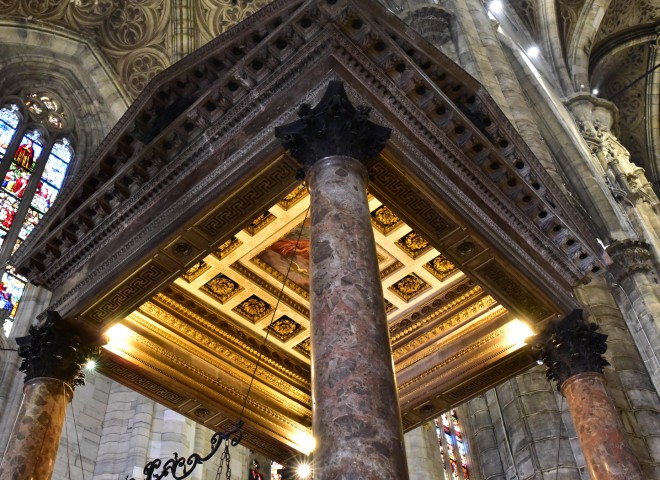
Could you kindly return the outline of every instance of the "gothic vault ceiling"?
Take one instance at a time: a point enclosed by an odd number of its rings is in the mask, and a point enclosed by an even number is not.
[[[596,88],[599,97],[612,101],[619,109],[618,137],[631,154],[631,161],[645,169],[648,178],[654,185],[656,192],[660,192],[660,77],[658,48],[660,36],[660,3],[655,0],[612,0],[604,2],[587,2],[583,0],[556,0],[549,2],[538,0],[509,0],[503,2],[506,9],[510,6],[531,37],[544,51],[545,58],[550,59],[555,56],[550,50],[554,48],[562,48],[561,63],[557,68],[566,68],[570,77],[571,91],[564,88],[564,95],[568,96],[575,91],[592,91]]]
[[[220,246],[110,330],[102,368],[104,372],[215,429],[226,429],[240,413],[245,402],[249,445],[279,459],[310,449],[311,417],[309,297],[309,232],[307,223],[309,196],[304,186],[300,185]],[[405,429],[410,428],[507,376],[526,368],[532,360],[520,334],[520,323],[498,302],[374,196],[368,196],[388,317]],[[122,365],[134,358],[143,361],[155,383]],[[246,393],[252,374],[256,376],[247,399]]]

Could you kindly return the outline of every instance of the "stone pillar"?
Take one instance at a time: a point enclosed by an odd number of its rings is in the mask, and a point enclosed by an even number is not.
[[[378,154],[389,136],[390,130],[368,121],[369,108],[355,108],[350,104],[341,82],[330,82],[325,95],[314,109],[304,104],[299,111],[300,120],[276,129],[276,135],[306,169],[311,196],[311,336],[313,399],[313,431],[316,443],[314,454],[314,475],[317,480],[355,478],[408,479],[397,391],[377,259],[366,194],[367,172],[364,163]]]
[[[647,242],[632,240],[614,241],[606,250],[614,262],[609,271],[612,275],[609,279],[613,294],[624,316],[627,325],[649,373],[656,389],[660,392],[660,291],[658,287],[657,272],[653,264],[651,245]]]
[[[74,387],[84,384],[82,368],[89,356],[97,353],[96,348],[83,346],[80,338],[70,333],[57,313],[50,311],[45,325],[38,327],[31,327],[28,336],[15,339],[19,346],[19,354],[23,359],[20,369],[26,376],[22,403],[0,466],[0,480],[49,479],[52,474],[65,415],[66,406],[72,397]]]
[[[535,347],[540,353],[539,357],[547,367],[547,379],[556,381],[558,389],[566,399],[591,478],[602,480],[643,480],[640,466],[628,442],[627,437],[611,398],[605,387],[603,369],[608,363],[602,356],[607,348],[606,342],[607,335],[596,332],[599,326],[591,323],[587,324],[582,319],[582,310],[575,310],[560,321],[548,327],[535,338]]]
[[[442,458],[437,433],[433,421],[427,421],[420,426],[405,434],[405,443],[410,480],[444,480],[444,475],[442,465]]]

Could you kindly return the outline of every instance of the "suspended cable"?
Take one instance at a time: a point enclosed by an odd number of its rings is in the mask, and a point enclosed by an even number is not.
[[[74,425],[74,429],[75,431],[77,444],[79,453],[81,470],[82,476],[82,480],[85,480],[84,470],[83,459],[81,449],[81,447],[78,434],[76,418],[75,417],[75,411],[73,407],[73,402],[71,402],[71,408]]]
[[[660,62],[658,64],[646,71],[645,73],[638,77],[609,97],[607,100],[611,101],[618,96],[627,90],[635,84],[646,77],[651,73],[660,67]]]
[[[65,422],[66,446],[67,468],[67,473],[69,480],[71,480],[70,455],[69,446],[70,446],[69,439],[68,430],[68,422],[65,414]],[[66,411],[66,391],[65,384],[66,383],[62,382],[63,392],[63,400],[65,403],[65,413]]]
[[[286,274],[281,287],[271,318],[271,320],[266,330],[266,334],[262,343],[254,370],[252,374],[239,417],[239,421],[243,420],[243,416],[251,389],[263,354],[263,348],[267,342],[275,316],[283,294],[293,264],[297,253],[300,240],[311,206],[311,201],[309,206],[306,211],[304,218],[298,233],[292,256],[289,262]]]
[[[559,468],[559,462],[561,443],[561,434],[563,422],[562,423],[563,405],[564,397],[565,396],[561,395],[561,400],[559,414],[559,423],[558,444],[556,460],[556,473],[555,480],[559,479],[558,478]]]

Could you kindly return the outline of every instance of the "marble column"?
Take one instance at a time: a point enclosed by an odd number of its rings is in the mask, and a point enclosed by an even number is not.
[[[314,454],[314,476],[316,480],[359,478],[408,479],[396,384],[382,290],[366,193],[368,174],[364,164],[379,153],[390,134],[389,130],[368,121],[368,108],[355,108],[350,104],[341,82],[330,82],[325,95],[314,109],[304,104],[299,111],[300,120],[277,129],[276,134],[296,159],[304,165],[311,194],[311,335],[313,402],[313,431],[316,443]]]
[[[607,350],[606,335],[597,332],[598,325],[582,321],[582,310],[576,310],[560,321],[548,327],[535,338],[535,347],[539,352],[539,356],[548,369],[547,374],[548,378],[557,382],[557,387],[565,398],[575,426],[578,438],[585,460],[591,478],[602,480],[643,480],[640,464],[631,449],[626,433],[609,394],[606,390],[603,369],[608,363],[602,355]]]
[[[0,480],[20,480],[49,479],[52,474],[62,429],[64,422],[67,403],[71,400],[75,386],[84,384],[82,368],[89,357],[97,353],[96,347],[84,346],[78,336],[72,334],[64,325],[62,320],[56,312],[48,312],[48,318],[43,326],[30,328],[28,336],[15,339],[19,347],[19,354],[23,359],[20,369],[26,376],[22,403],[0,465]]]

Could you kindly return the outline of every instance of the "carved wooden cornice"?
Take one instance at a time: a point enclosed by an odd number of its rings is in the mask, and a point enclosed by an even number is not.
[[[359,90],[374,107],[376,115],[396,126],[395,135],[416,138],[422,158],[411,159],[411,147],[393,138],[400,168],[412,161],[411,169],[428,169],[430,179],[416,178],[428,188],[440,188],[431,179],[448,179],[477,194],[465,215],[478,220],[477,230],[484,236],[493,215],[502,227],[498,233],[506,238],[505,231],[518,233],[498,247],[509,249],[520,241],[531,246],[517,263],[540,273],[542,263],[555,269],[550,276],[565,289],[600,267],[600,259],[579,217],[484,90],[469,76],[394,19],[385,16],[380,26],[369,19],[383,10],[376,2],[313,3],[296,10],[293,2],[283,0],[274,3],[156,78],[145,90],[99,148],[90,165],[63,194],[54,211],[16,254],[14,264],[33,281],[58,291],[55,302],[67,310],[79,310],[81,300],[94,298],[110,282],[117,283],[120,270],[153,251],[154,237],[170,238],[184,222],[190,225],[191,211],[206,211],[215,195],[229,195],[240,176],[257,174],[260,164],[278,152],[269,126],[250,127],[266,120],[261,113],[269,109],[268,124],[276,124],[294,105],[283,105],[281,93],[295,85],[323,83],[334,69],[351,82],[368,82],[369,90]],[[163,284],[180,273],[154,259],[138,283]],[[199,247],[182,245],[174,262],[188,266],[201,255]],[[96,265],[73,285],[66,282],[85,265]],[[269,173],[281,176],[281,192],[295,183],[285,181],[286,169]],[[287,10],[288,21],[275,27],[273,21]],[[444,162],[443,175],[433,163]],[[237,135],[244,139],[239,146],[232,138]],[[105,259],[96,257],[102,249]]]

